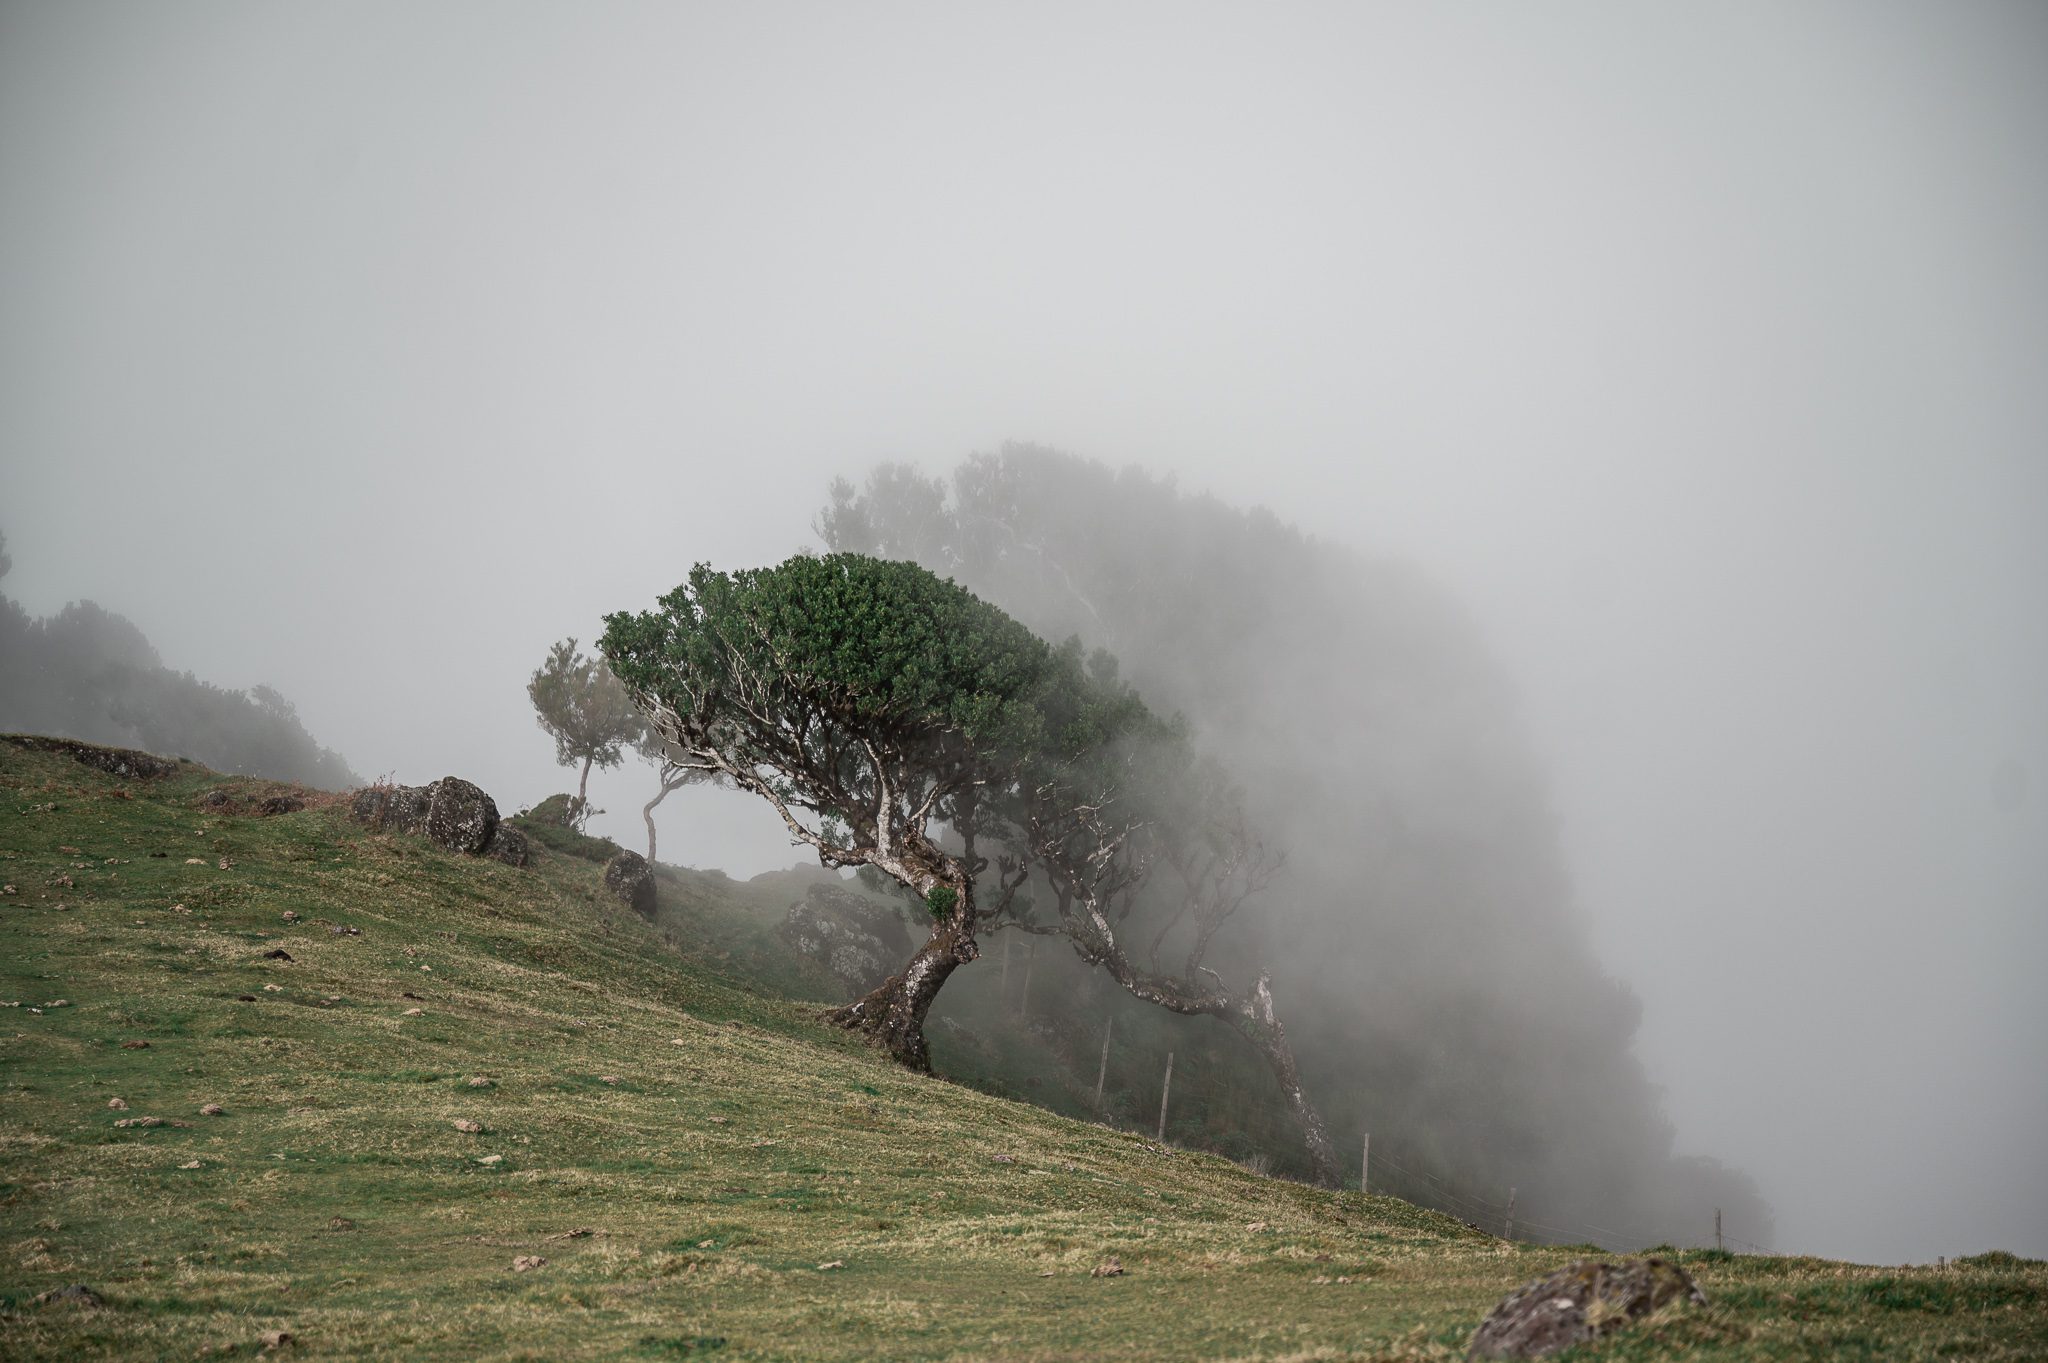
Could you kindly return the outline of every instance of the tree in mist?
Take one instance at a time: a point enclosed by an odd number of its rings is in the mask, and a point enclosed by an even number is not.
[[[215,686],[167,668],[141,629],[124,617],[89,600],[72,602],[54,615],[36,620],[13,599],[0,595],[0,728],[68,737],[192,758],[218,770],[339,789],[358,780],[341,756],[319,745],[308,733],[291,703],[272,687],[258,686],[245,692]],[[0,536],[0,577],[11,566]]]
[[[1047,638],[1075,635],[1114,652],[1151,703],[1185,714],[1198,745],[1230,770],[1247,823],[1266,832],[1268,889],[1217,921],[1201,956],[1225,978],[1275,977],[1303,1075],[1335,1126],[1373,1130],[1375,1152],[1466,1192],[1518,1187],[1524,1217],[1644,1230],[1646,1243],[1710,1226],[1714,1206],[1741,1207],[1754,1239],[1768,1239],[1768,1210],[1739,1172],[1673,1156],[1671,1128],[1630,1046],[1639,1010],[1627,987],[1605,976],[1575,910],[1537,764],[1508,683],[1458,606],[1410,567],[1312,539],[1267,513],[1180,491],[1171,480],[1021,444],[966,459],[942,478],[892,463],[835,486],[815,526],[828,549],[912,559],[959,582]],[[1125,956],[1148,971],[1181,973],[1200,930],[1162,849],[1114,927]],[[1254,1110],[1259,1140],[1285,1161],[1284,1133]],[[1072,989],[1078,1002],[1086,976],[1054,972],[1041,987]],[[1430,1184],[1396,1187],[1428,1203]]]
[[[1063,789],[1047,784],[1030,791],[1022,821],[1031,866],[1047,883],[1056,916],[1050,925],[1021,922],[1026,931],[1058,933],[1069,941],[1080,958],[1139,1000],[1181,1015],[1216,1017],[1243,1037],[1271,1071],[1305,1147],[1317,1183],[1339,1186],[1342,1174],[1324,1120],[1308,1093],[1275,1003],[1270,972],[1259,970],[1250,989],[1234,989],[1206,962],[1219,931],[1270,882],[1278,862],[1244,818],[1241,804],[1217,763],[1197,758],[1183,741],[1122,747],[1085,756],[1069,773]],[[1172,907],[1149,922],[1134,913],[1150,891]],[[1130,940],[1130,929],[1141,924],[1150,931],[1149,950]],[[1179,959],[1161,962],[1170,943]]]
[[[656,769],[658,788],[653,797],[643,805],[643,818],[648,838],[646,858],[651,866],[656,860],[657,838],[654,810],[671,794],[687,785],[717,780],[716,773],[702,770],[672,756],[659,732],[651,726],[643,725],[641,734],[635,743],[636,750]]]
[[[840,554],[796,557],[776,567],[725,574],[701,565],[651,613],[610,615],[601,648],[680,768],[715,776],[770,803],[791,833],[828,867],[872,867],[915,895],[931,920],[930,934],[903,969],[865,996],[828,1015],[835,1024],[864,1033],[909,1067],[929,1068],[924,1022],[934,999],[957,966],[977,958],[976,934],[1004,914],[1026,874],[1017,857],[999,856],[987,896],[981,890],[992,863],[976,849],[985,824],[1035,775],[1155,722],[1131,692],[1095,686],[1076,648],[1054,649],[993,607],[915,565]]]
[[[546,660],[533,672],[527,688],[539,726],[555,740],[558,764],[569,768],[580,765],[578,789],[571,812],[572,821],[580,827],[588,815],[587,782],[592,766],[609,769],[621,763],[625,749],[641,742],[646,732],[641,715],[602,657],[588,657],[577,651],[574,637],[553,644]]]

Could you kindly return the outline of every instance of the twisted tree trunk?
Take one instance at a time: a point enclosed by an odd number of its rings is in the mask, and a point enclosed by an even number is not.
[[[1116,982],[1139,999],[1184,1015],[1206,1014],[1221,1019],[1248,1040],[1273,1073],[1307,1150],[1315,1183],[1327,1187],[1341,1187],[1342,1172],[1324,1122],[1305,1089],[1283,1024],[1277,1018],[1269,975],[1262,974],[1249,995],[1233,994],[1218,981],[1213,990],[1192,986],[1185,981],[1138,971],[1118,947],[1106,921],[1094,916],[1093,942],[1081,937],[1070,938],[1084,959],[1105,969]]]
[[[929,1072],[930,1060],[924,1027],[929,1010],[950,974],[959,966],[977,958],[979,951],[962,915],[955,913],[935,924],[929,939],[911,958],[904,969],[861,998],[825,1014],[825,1019],[834,1025],[863,1034],[901,1064],[918,1071]]]

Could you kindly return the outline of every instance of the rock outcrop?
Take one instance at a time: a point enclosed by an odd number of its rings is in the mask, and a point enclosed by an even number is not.
[[[156,779],[176,774],[180,768],[180,761],[137,750],[110,747],[71,739],[9,733],[3,738],[18,748],[64,756],[92,768],[118,777],[134,779]]]
[[[1648,1315],[1671,1302],[1685,1301],[1704,1306],[1706,1298],[1682,1268],[1660,1257],[1611,1263],[1581,1259],[1516,1291],[1495,1307],[1472,1337],[1469,1359],[1526,1359],[1549,1355],[1602,1336]]]
[[[377,785],[357,790],[350,804],[351,817],[376,831],[422,835],[445,850],[473,856],[490,855],[515,866],[525,866],[530,855],[524,835],[501,822],[494,800],[473,783],[451,776],[423,787]]]
[[[525,833],[508,822],[502,820],[497,826],[495,833],[483,855],[515,867],[525,867],[530,861],[530,845]]]
[[[653,870],[643,856],[631,851],[621,851],[604,865],[603,880],[606,889],[644,918],[652,919],[656,910],[656,884]]]
[[[810,886],[806,898],[790,907],[777,933],[799,953],[818,962],[851,993],[864,993],[882,983],[908,958],[913,944],[900,912],[847,889],[822,884]]]

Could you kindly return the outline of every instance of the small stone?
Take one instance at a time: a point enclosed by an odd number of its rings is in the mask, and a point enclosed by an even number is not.
[[[67,1007],[70,1006],[69,1000],[60,998],[47,1003],[43,1006],[48,1009],[54,1009]]]
[[[992,1157],[993,1162],[999,1163],[1012,1164],[1016,1163],[1016,1158],[1012,1155],[1004,1153],[998,1153]]]
[[[469,1088],[483,1088],[492,1086],[492,1080],[483,1076],[471,1076],[466,1083]]]
[[[416,1007],[404,1010],[402,1016],[410,1017],[423,1015],[424,1010]]]
[[[228,858],[222,856],[217,863],[218,869],[223,870],[231,869],[234,863]]]
[[[145,1040],[135,1039],[121,1043],[122,1049],[138,1050],[151,1048],[151,1043]]]
[[[614,1075],[604,1075],[599,1077],[602,1082],[611,1085],[615,1085],[620,1082],[620,1076]]]
[[[515,1271],[523,1272],[538,1269],[545,1266],[549,1261],[543,1256],[529,1256],[523,1255],[515,1258],[512,1266]]]
[[[164,1124],[164,1119],[153,1116],[145,1116],[132,1118],[119,1119],[113,1124],[118,1128],[153,1128]]]
[[[39,1294],[35,1299],[40,1304],[70,1304],[91,1308],[96,1308],[104,1305],[104,1300],[96,1291],[83,1284],[72,1284]]]
[[[262,959],[277,960],[289,963],[295,959],[284,949],[275,949],[264,954]]]
[[[335,1216],[330,1220],[328,1228],[333,1231],[342,1232],[354,1230],[356,1223],[347,1217]]]
[[[479,1158],[476,1162],[482,1165],[493,1166],[503,1161],[503,1156],[499,1154],[493,1154]]]
[[[1246,1227],[1247,1232],[1254,1233],[1264,1232],[1268,1227],[1268,1223],[1261,1221],[1248,1224]]]
[[[821,1263],[817,1266],[819,1271],[828,1271],[845,1268],[845,1262],[842,1260],[834,1260]]]
[[[730,1119],[723,1116],[713,1116],[708,1119],[710,1123],[721,1125],[728,1124]]]
[[[475,1134],[483,1131],[480,1123],[464,1119],[456,1119],[451,1124],[456,1131],[471,1134]]]
[[[267,992],[283,992],[283,986],[275,984],[265,984],[262,988]]]
[[[1123,1276],[1125,1271],[1118,1257],[1111,1256],[1091,1270],[1091,1276],[1099,1278]]]
[[[205,865],[205,859],[197,857],[189,857],[185,859],[185,864],[190,865]]]
[[[202,1167],[202,1161],[195,1159],[179,1165],[179,1168],[185,1170],[195,1170]]]
[[[259,1336],[262,1347],[266,1350],[275,1350],[280,1349],[293,1343],[295,1338],[290,1332],[278,1330],[265,1332]]]
[[[294,923],[299,920],[299,916],[296,911],[286,910],[280,915],[283,922],[290,923]]]
[[[206,1103],[199,1108],[200,1115],[211,1116],[220,1116],[224,1114],[224,1108],[219,1103]]]
[[[107,1106],[110,1110],[127,1111],[129,1106],[124,1100],[117,1096],[109,1099]]]
[[[247,994],[237,995],[237,1001],[246,1002],[252,1002],[257,1001],[256,996]]]

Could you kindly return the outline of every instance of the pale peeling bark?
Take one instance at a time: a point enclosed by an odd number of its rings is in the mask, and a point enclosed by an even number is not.
[[[862,1034],[905,1066],[920,1071],[930,1071],[930,1057],[924,1029],[927,1014],[947,979],[957,967],[979,957],[978,947],[957,913],[935,924],[930,937],[902,970],[862,998],[825,1014],[827,1022]]]

